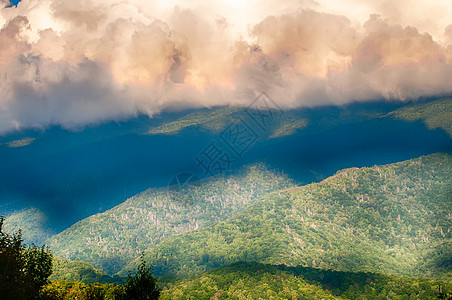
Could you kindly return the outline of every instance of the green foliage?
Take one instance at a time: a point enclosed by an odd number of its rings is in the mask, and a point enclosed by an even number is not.
[[[274,192],[255,202],[236,216],[206,228],[170,237],[146,252],[146,259],[153,264],[157,275],[173,275],[181,277],[202,273],[208,270],[240,261],[255,261],[274,264],[298,265],[345,271],[359,271],[414,276],[424,276],[448,280],[452,278],[449,253],[452,204],[449,197],[452,193],[451,166],[451,155],[435,154],[403,162],[369,168],[353,168],[340,171],[335,175],[319,183]],[[139,263],[135,262],[127,267],[135,268]]]
[[[135,300],[158,299],[160,294],[160,290],[157,285],[157,280],[152,273],[152,266],[147,266],[143,259],[137,273],[133,275],[129,274],[126,284],[120,285],[109,283],[91,283],[87,284],[82,282],[62,280],[56,280],[52,281],[42,288],[40,295],[40,299],[55,300],[67,300],[71,299],[78,300]]]
[[[129,274],[125,288],[125,298],[133,300],[147,300],[158,299],[160,294],[160,290],[157,285],[157,281],[152,272],[152,266],[147,266],[142,255],[140,258],[141,261],[136,274],[134,275]]]
[[[53,234],[48,224],[47,218],[43,212],[35,208],[28,208],[30,209],[21,210],[14,213],[7,217],[4,222],[4,230],[7,232],[14,232],[22,228],[22,236],[24,243],[29,244],[43,245],[47,239],[51,237]]]
[[[48,240],[49,245],[54,253],[59,256],[67,259],[84,261],[111,274],[118,272],[128,263],[138,257],[141,252],[159,243],[170,236],[203,228],[227,219],[233,216],[250,205],[256,200],[273,191],[294,185],[286,176],[268,171],[263,165],[254,165],[243,169],[241,173],[235,176],[217,177],[205,181],[198,185],[194,184],[186,189],[170,189],[164,188],[150,189],[103,213],[92,216],[77,223],[70,228]],[[121,275],[127,275],[127,271]]]
[[[223,129],[230,121],[236,114],[240,109],[236,107],[220,107],[207,112],[199,112],[191,113],[179,119],[172,122],[166,123],[158,127],[151,129],[147,134],[176,134],[183,129],[193,126],[201,126],[207,129],[212,131],[217,132]]]
[[[305,133],[311,134],[315,132],[326,130],[346,124],[384,117],[388,113],[390,108],[386,108],[382,106],[376,106],[366,105],[365,107],[349,105],[340,107],[330,107],[322,110],[321,116],[308,108],[304,108],[295,110],[275,111],[273,116],[266,119],[266,135],[261,138],[278,138],[291,135],[301,131]],[[170,135],[177,134],[186,129],[196,127],[209,131],[213,133],[218,133],[223,130],[235,120],[240,118],[246,120],[252,124],[253,122],[249,117],[245,108],[222,106],[190,113],[176,120],[170,121],[149,130],[148,134],[161,134]],[[261,111],[256,114],[266,113]],[[247,111],[254,113],[251,109]]]
[[[428,103],[415,105],[409,107],[403,108],[389,114],[391,116],[410,121],[423,120],[429,129],[441,128],[444,130],[452,137],[452,99],[444,99]]]
[[[71,261],[57,257],[58,256],[53,256],[53,272],[49,280],[54,280],[77,281],[85,283],[118,283],[118,284],[123,282],[123,278],[116,276],[110,276],[106,274],[102,271],[94,268],[93,266],[88,263],[80,261]]]
[[[292,273],[280,270],[275,266],[266,265],[254,263],[237,263],[230,266],[217,269],[207,273],[175,282],[170,284],[162,290],[162,299],[338,299],[328,291],[324,290],[319,285],[309,283],[301,277],[297,277]]]
[[[48,278],[51,274],[52,270],[52,256],[44,247],[40,248],[33,247],[26,247],[23,243],[21,231],[12,235],[3,232],[3,226],[4,218],[0,216],[0,294],[3,299],[35,299],[38,295],[39,291],[47,282]]]
[[[169,135],[178,133],[182,130],[194,126],[199,126],[212,132],[217,133],[226,128],[234,119],[240,118],[246,118],[245,110],[237,107],[219,107],[207,112],[201,112],[191,113],[179,119],[172,122],[166,123],[158,127],[152,129],[147,133],[152,134],[165,134]],[[298,129],[302,129],[306,127],[308,123],[307,119],[301,118],[296,115],[290,114],[282,118],[274,118],[268,126],[271,128],[269,138],[276,138],[294,134]]]
[[[52,281],[42,288],[40,295],[41,299],[50,300],[121,300],[125,299],[125,293],[124,286],[109,283],[107,284],[93,283],[87,284],[80,282],[58,280],[56,281]]]
[[[344,272],[307,267],[290,267],[283,265],[271,265],[267,264],[238,262],[229,266],[218,268],[209,272],[183,279],[167,281],[160,293],[160,299],[383,299],[450,299],[452,295],[452,282],[437,281],[425,278],[418,278],[370,273]],[[86,284],[78,282],[58,281],[53,281],[43,288],[41,294],[43,299],[59,300],[114,299],[118,300],[129,299],[158,299],[158,291],[150,266],[148,268],[142,259],[140,270],[136,275],[129,278],[128,285],[100,284]],[[130,292],[132,289],[139,292],[143,297],[138,296]]]
[[[302,267],[287,267],[283,265],[270,265],[255,263],[246,263],[240,262],[199,275],[168,284],[162,291],[162,299],[389,299],[439,299],[452,297],[452,283],[419,278],[414,278],[366,273],[340,272],[336,271]]]
[[[272,134],[268,137],[271,138],[277,138],[294,134],[297,130],[306,128],[308,125],[308,121],[305,119],[288,119],[284,118],[274,129]]]

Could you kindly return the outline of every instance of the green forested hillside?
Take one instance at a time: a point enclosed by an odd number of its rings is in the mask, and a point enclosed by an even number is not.
[[[4,226],[5,231],[10,232],[15,232],[20,229],[22,230],[22,237],[25,243],[29,245],[34,244],[41,246],[53,234],[48,224],[48,220],[44,213],[40,210],[35,208],[23,209],[25,210],[18,211],[12,214],[6,218]]]
[[[452,99],[449,98],[436,101],[429,103],[415,105],[399,109],[389,114],[391,116],[410,121],[423,120],[430,130],[431,129],[441,128],[444,130],[452,137]]]
[[[341,107],[336,107],[323,111],[321,117],[311,110],[303,110],[273,111],[272,114],[265,117],[265,130],[267,138],[277,138],[294,134],[299,130],[304,130],[308,127],[308,132],[319,131],[346,124],[381,117],[388,113],[387,109],[374,107],[359,108]],[[223,130],[235,120],[240,118],[248,122],[251,126],[255,125],[247,113],[247,108],[231,107],[221,107],[213,108],[208,111],[202,111],[188,114],[176,120],[165,123],[157,127],[150,129],[148,133],[153,135],[158,134],[171,135],[180,133],[183,130],[192,127],[198,127],[202,129],[217,133]],[[258,115],[267,113],[262,111],[249,110],[248,113]]]
[[[117,276],[110,276],[106,274],[102,271],[85,262],[79,261],[71,261],[57,257],[58,256],[53,255],[53,271],[50,280],[62,280],[74,282],[93,283],[99,282],[100,283],[121,283],[123,279]]]
[[[451,156],[447,154],[434,154],[403,162],[369,168],[353,168],[343,170],[321,182],[274,192],[264,197],[234,217],[203,229],[172,236],[145,252],[147,260],[156,266],[156,275],[170,274],[180,276],[199,274],[211,269],[239,261],[255,261],[273,264],[281,264],[347,271],[357,271],[451,279],[451,248],[452,206]],[[136,263],[132,263],[123,272],[134,267]]]
[[[452,283],[425,279],[367,273],[340,272],[313,268],[277,266],[254,263],[245,263],[241,262],[229,266],[220,268],[200,275],[170,283],[163,289],[161,299],[438,299],[452,297]]]
[[[298,130],[303,130],[308,132],[325,130],[345,124],[363,121],[363,120],[380,118],[385,117],[393,117],[404,120],[409,121],[423,120],[429,129],[443,128],[452,137],[452,124],[450,121],[452,118],[452,99],[446,98],[418,104],[409,104],[393,111],[388,111],[384,108],[372,107],[361,108],[357,107],[344,107],[332,109],[330,112],[324,111],[320,118],[308,110],[290,111],[285,111],[280,115],[276,115],[272,118],[268,120],[268,138],[276,138],[294,134]],[[218,132],[222,130],[231,123],[231,120],[241,117],[246,119],[245,108],[229,107],[218,107],[205,112],[202,111],[189,114],[176,120],[172,121],[151,129],[148,134],[176,134],[185,129],[191,127],[199,127],[214,132]]]
[[[150,130],[147,134],[165,134],[169,135],[178,133],[182,130],[191,127],[200,127],[215,133],[225,129],[234,119],[243,118],[247,119],[247,116],[244,108],[232,107],[219,107],[212,110],[213,111],[191,113],[174,121],[163,124]],[[267,118],[268,134],[268,138],[276,138],[294,134],[297,130],[302,129],[308,126],[308,121],[305,116],[300,116],[291,112],[287,112],[285,116],[281,117],[277,114]],[[252,121],[248,119],[248,122]]]
[[[200,185],[192,184],[185,189],[169,188],[150,189],[129,199],[120,205],[103,213],[92,216],[78,223],[47,241],[54,254],[67,259],[84,261],[111,274],[118,272],[129,262],[140,255],[142,251],[156,245],[170,236],[203,228],[225,220],[233,216],[250,205],[256,200],[273,191],[294,185],[286,176],[268,171],[263,165],[255,165],[246,168],[238,175],[226,177],[217,177],[204,181]]]
[[[357,272],[345,272],[306,267],[288,267],[284,265],[271,265],[267,264],[238,262],[234,264],[184,279],[161,278],[157,281],[161,290],[160,299],[324,299],[452,299],[452,282],[433,280],[432,279]],[[58,280],[53,280],[44,287],[41,293],[43,299],[87,300],[94,299],[124,299],[124,286],[110,283],[95,283],[88,284],[76,281]]]
[[[177,134],[182,130],[189,127],[196,126],[200,126],[204,128],[212,131],[217,132],[223,129],[230,121],[234,116],[237,116],[237,114],[241,109],[237,107],[230,107],[220,107],[212,111],[204,112],[199,112],[191,113],[183,117],[171,122],[166,123],[160,126],[154,128],[149,131],[148,134]]]

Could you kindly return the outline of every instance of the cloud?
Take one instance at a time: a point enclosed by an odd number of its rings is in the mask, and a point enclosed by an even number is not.
[[[246,105],[260,92],[265,91],[284,108],[385,98],[401,100],[452,93],[452,87],[449,82],[452,74],[452,31],[450,21],[452,6],[448,0],[431,1],[421,0],[415,5],[410,1],[361,1],[353,0],[333,1],[263,0],[233,1],[219,0],[206,2],[194,0],[180,1],[110,0],[104,1],[24,0],[16,7],[11,7],[4,1],[0,13],[0,133],[27,127],[45,127],[55,124],[68,128],[129,117],[141,113],[152,115],[171,107],[195,107],[227,104]]]

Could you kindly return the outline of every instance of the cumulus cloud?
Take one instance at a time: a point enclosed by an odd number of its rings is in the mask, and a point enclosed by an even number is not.
[[[383,98],[404,100],[452,93],[450,82],[452,75],[452,3],[447,0],[440,0],[432,4],[429,0],[405,1],[365,1],[295,0],[203,1],[197,0],[177,1],[113,0],[99,1],[39,0],[24,0],[12,8],[7,0],[2,2],[0,16],[0,132],[29,127],[44,127],[55,124],[70,128],[132,116],[138,113],[153,115],[169,107],[193,107],[223,105],[246,105],[259,93],[265,91],[282,107],[288,108]]]

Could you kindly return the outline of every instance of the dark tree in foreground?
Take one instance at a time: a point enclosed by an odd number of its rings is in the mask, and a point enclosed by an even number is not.
[[[152,272],[152,266],[147,266],[142,254],[141,258],[141,262],[137,272],[133,277],[130,273],[125,286],[125,291],[126,299],[137,300],[145,300],[158,299],[160,294],[160,290],[157,285],[157,281]]]
[[[51,254],[43,248],[31,247],[26,247],[23,242],[21,231],[12,235],[3,232],[4,217],[0,216],[0,291],[1,299],[37,299],[39,291],[48,281],[48,277],[52,274],[52,258]]]

